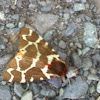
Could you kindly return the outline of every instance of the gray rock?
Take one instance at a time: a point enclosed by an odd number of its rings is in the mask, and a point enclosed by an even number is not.
[[[4,29],[4,28],[5,27],[0,25],[0,31]]]
[[[36,29],[42,34],[48,30],[49,28],[53,26],[58,19],[58,16],[57,15],[47,14],[41,14],[37,15],[37,16],[33,24]]]
[[[89,22],[87,22],[86,24],[85,22],[84,31],[84,39],[83,37],[84,42],[86,45],[86,46],[94,48],[95,45],[97,41],[97,35],[96,26]]]
[[[13,56],[9,54],[5,56],[4,55],[1,59],[0,57],[0,65],[2,65],[7,64],[7,63],[12,57]]]
[[[13,19],[18,21],[19,19],[19,14],[15,14],[11,16]]]
[[[85,10],[85,7],[83,3],[75,3],[73,7],[73,10],[76,11],[80,11]]]
[[[66,14],[64,14],[64,20],[68,20],[70,18],[70,14],[68,13]]]
[[[41,95],[48,97],[54,98],[56,96],[56,92],[52,89],[41,89],[40,92]]]
[[[93,19],[94,22],[99,25],[100,23],[100,18],[96,18],[98,19]]]
[[[75,42],[75,44],[78,48],[82,48],[82,46],[79,42]]]
[[[20,28],[24,27],[25,23],[26,22],[19,22],[18,25],[19,29]]]
[[[83,70],[87,70],[92,67],[92,62],[90,58],[86,58],[82,59],[82,66]]]
[[[97,64],[98,63],[100,63],[100,54],[98,53],[96,53],[96,54],[92,56],[93,62]]]
[[[31,3],[30,5],[29,3],[29,8],[32,8],[33,9],[37,7],[36,5]]]
[[[49,6],[44,6],[46,7],[42,7],[41,10],[41,11],[46,12],[47,12],[51,11],[51,7]]]
[[[0,10],[0,20],[5,21],[6,20],[5,17],[4,12],[1,12]]]
[[[75,23],[72,22],[68,27],[64,33],[67,37],[68,36],[73,35],[71,34],[75,31],[76,27]]]
[[[82,56],[82,51],[79,49],[77,49],[79,57],[81,54]]]
[[[49,80],[47,80],[53,87],[58,88],[61,86],[62,80],[61,78],[52,78]]]
[[[45,97],[41,98],[37,97],[37,98],[34,99],[36,100],[46,100]]]
[[[93,0],[94,3],[96,7],[98,15],[99,13],[100,15],[100,0]]]
[[[100,80],[97,85],[97,92],[100,93]]]
[[[94,85],[90,87],[89,88],[89,93],[91,93],[95,92],[95,86]]]
[[[20,83],[14,83],[14,92],[20,97],[21,97],[25,90],[23,89]]]
[[[6,31],[9,35],[10,32],[11,35],[15,35],[16,33],[20,31],[20,28],[15,28],[11,29],[7,29]]]
[[[89,74],[91,75],[88,75],[87,79],[90,80],[100,81],[99,80],[99,76],[93,74]]]
[[[42,6],[46,6],[46,2],[44,1],[39,1],[38,3]]]
[[[65,49],[66,49],[66,43],[62,40],[60,40],[59,45],[60,48]]]
[[[67,54],[60,51],[58,51],[58,53],[63,61],[64,60],[65,60],[67,56]]]
[[[22,95],[21,100],[32,100],[32,91],[27,91]]]
[[[72,84],[71,83],[71,88],[70,90],[70,86],[67,86],[65,90],[63,95],[63,99],[67,98],[74,99],[78,99],[83,97],[84,99],[84,96],[87,92],[88,88],[88,84],[84,81],[83,82],[81,77],[77,77],[75,82]],[[77,89],[77,93],[76,91]]]
[[[71,59],[73,66],[78,67],[81,65],[81,60],[77,53],[73,52],[71,57],[73,57]]]
[[[46,41],[50,41],[52,37],[53,31],[52,30],[47,32],[46,32],[44,36],[44,40]]]
[[[40,90],[38,85],[34,83],[31,83],[32,90],[35,95],[38,94],[39,94]]]
[[[22,2],[21,1],[17,1],[17,4],[16,4],[18,8],[21,8],[22,6]]]
[[[90,69],[90,73],[93,74],[97,74],[97,69],[92,67]]]
[[[87,47],[83,49],[82,50],[82,55],[85,55],[90,49],[91,48]]]
[[[79,0],[83,3],[86,3],[88,1],[86,0]]]
[[[83,75],[87,77],[89,74],[89,72],[88,71],[84,71],[84,74]]]
[[[0,44],[0,49],[3,50],[7,47],[3,44]]]
[[[11,100],[11,95],[9,87],[6,85],[0,85],[0,99],[3,100]]]
[[[6,27],[12,29],[10,28],[14,28],[16,26],[12,23],[8,23],[7,25],[6,23]]]

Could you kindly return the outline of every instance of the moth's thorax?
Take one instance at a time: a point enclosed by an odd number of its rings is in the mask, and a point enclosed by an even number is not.
[[[67,74],[67,67],[65,63],[63,61],[59,60],[53,60],[50,67],[49,68],[49,69],[51,72],[60,76],[65,76],[63,75]]]

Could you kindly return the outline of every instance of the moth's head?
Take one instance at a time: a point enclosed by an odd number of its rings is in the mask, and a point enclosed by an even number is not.
[[[51,63],[52,64],[48,67],[50,71],[54,74],[56,74],[60,76],[65,76],[63,75],[67,74],[67,67],[65,63],[63,61],[54,59]]]

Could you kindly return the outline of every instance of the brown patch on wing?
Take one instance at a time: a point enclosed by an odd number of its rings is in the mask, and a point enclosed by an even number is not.
[[[31,58],[24,56],[23,55],[22,60],[19,61],[19,65],[21,69],[21,70],[25,70],[31,66],[32,62],[32,58]]]
[[[29,41],[34,42],[40,37],[35,33],[33,31],[31,36],[26,36],[26,39]]]
[[[20,82],[21,80],[21,72],[14,70],[11,72],[14,76],[13,81],[14,82]]]
[[[48,63],[48,61],[47,57],[43,56],[40,56],[39,61],[37,61],[36,66],[36,67],[43,68],[46,66],[44,65]]]
[[[44,75],[40,69],[41,68],[35,68],[37,67],[33,68],[32,68],[25,73],[25,78],[27,82],[29,82],[32,76],[36,82],[36,80],[40,80],[40,77],[44,78],[42,79],[47,79],[45,75]]]
[[[19,39],[19,49],[23,48],[24,47],[29,43],[20,36]]]
[[[25,57],[26,56],[33,58],[36,58],[37,54],[37,50],[34,44],[31,45],[30,45],[24,50],[28,51],[25,53]]]
[[[7,81],[11,78],[11,75],[6,71],[10,68],[16,69],[17,67],[16,59],[14,57],[8,64],[6,67],[6,68],[3,74],[3,79]]]
[[[20,36],[24,35],[28,35],[30,33],[28,28],[22,28],[20,32]]]
[[[41,40],[39,44],[38,42],[38,48],[40,53],[44,56],[56,54],[56,52],[52,51],[51,47],[49,45],[45,45],[46,41],[45,43],[45,40]]]

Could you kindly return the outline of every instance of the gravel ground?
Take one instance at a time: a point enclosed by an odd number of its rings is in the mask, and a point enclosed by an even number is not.
[[[99,43],[100,37],[99,39],[100,33],[100,1],[98,0],[0,0],[0,100],[70,100],[74,99],[79,100],[100,100],[100,41]],[[65,83],[61,82],[61,78],[54,78],[48,81],[48,80],[22,84],[18,83],[11,83],[7,82],[2,79],[2,74],[7,64],[14,56],[18,51],[18,39],[13,42],[14,43],[9,43],[9,38],[10,38],[18,32],[19,32],[22,27],[28,27],[33,29],[36,33],[41,35],[50,45],[51,47],[55,49],[60,56],[62,60],[65,60],[68,66],[72,66],[72,68],[76,68],[78,69],[78,73],[77,77],[71,78],[70,81],[70,85],[67,83],[69,83],[67,77]]]

